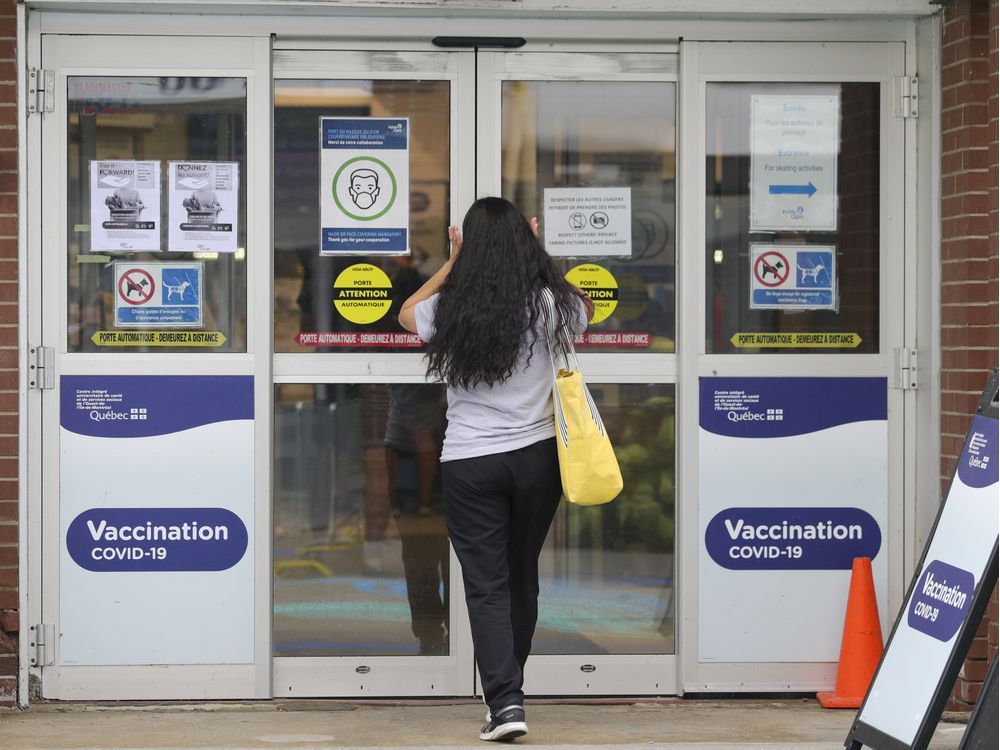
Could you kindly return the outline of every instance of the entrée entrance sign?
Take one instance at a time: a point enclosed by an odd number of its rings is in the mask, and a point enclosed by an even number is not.
[[[837,227],[837,165],[839,142],[839,95],[832,93],[828,95],[755,95],[751,97],[751,231],[835,231]]]
[[[929,540],[866,697],[845,743],[852,750],[865,746],[891,750],[927,747],[982,617],[997,577],[998,503],[998,429],[997,370],[993,372],[977,408],[945,502],[941,506]]]

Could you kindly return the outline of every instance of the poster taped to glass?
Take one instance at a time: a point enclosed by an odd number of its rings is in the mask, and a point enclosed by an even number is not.
[[[320,214],[321,222],[320,255],[408,255],[410,251],[409,234],[409,118],[337,117],[320,117]]]
[[[115,252],[160,251],[160,163],[156,161],[95,161],[90,161],[91,217],[91,251]]]
[[[235,162],[173,161],[169,163],[169,217],[168,250],[178,252],[236,252],[239,202],[239,164]]]

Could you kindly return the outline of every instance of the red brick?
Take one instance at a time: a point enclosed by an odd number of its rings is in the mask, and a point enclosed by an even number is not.
[[[18,611],[5,611],[0,613],[0,631],[11,633],[18,633],[20,630],[20,619]]]
[[[979,192],[986,191],[995,184],[989,178],[988,173],[980,171],[974,172],[961,172],[950,177],[952,189],[947,194],[962,194],[966,192]]]
[[[16,478],[18,473],[18,466],[16,458],[0,457],[0,477],[5,478]]]
[[[0,676],[7,677],[12,676],[16,676],[17,672],[17,656],[13,654],[7,654],[5,655],[0,655]]]
[[[957,701],[953,698],[949,698],[945,706],[945,711],[953,713],[969,713],[971,710],[968,704],[962,703]]]
[[[988,325],[997,323],[997,305],[941,305],[941,325]]]
[[[969,280],[974,281],[984,281],[996,278],[996,262],[991,260],[972,258],[953,261],[942,262],[942,282],[948,282]],[[2,300],[3,288],[0,284],[0,300]]]
[[[960,679],[975,682],[982,682],[985,678],[989,666],[985,660],[975,660],[967,659],[964,663],[960,672]]]
[[[970,646],[967,656],[967,660],[987,659],[988,643],[988,638],[975,638]]]
[[[0,546],[0,566],[17,566],[18,562],[18,552],[16,546]]]
[[[994,302],[997,298],[997,291],[996,284],[988,281],[982,282],[972,282],[949,284],[942,284],[941,297],[943,303],[987,303]]]
[[[19,405],[19,398],[17,392],[0,392],[0,414],[7,413],[17,413]]]
[[[991,205],[986,192],[982,193],[965,193],[960,196],[961,204],[961,212],[968,214],[981,214],[985,215],[989,213]]]
[[[941,248],[942,252],[942,261],[973,259],[989,259],[996,245],[989,237],[960,238],[947,237],[942,240]]]
[[[982,683],[971,683],[963,681],[959,683],[957,694],[960,699],[973,705],[976,701],[982,688]]]
[[[0,568],[0,588],[5,588],[12,589],[17,587],[18,583],[18,574],[16,568],[10,567]]]
[[[0,589],[0,609],[16,609],[19,605],[18,593],[17,593],[16,589]]]
[[[962,157],[962,168],[966,170],[986,170],[990,165],[989,151],[985,148],[977,148],[975,149],[968,149],[963,152]]]
[[[942,347],[991,347],[998,339],[998,328],[990,326],[982,327],[952,327],[942,328]]]

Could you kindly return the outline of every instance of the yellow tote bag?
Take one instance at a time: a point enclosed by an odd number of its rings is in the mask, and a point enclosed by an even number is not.
[[[583,379],[572,342],[565,331],[555,331],[551,325],[550,348],[554,381],[553,401],[557,446],[563,492],[568,501],[581,505],[596,505],[609,502],[617,497],[623,488],[623,480],[614,451],[596,406]],[[550,321],[556,319],[552,297],[549,293]],[[560,358],[566,367],[556,367]]]

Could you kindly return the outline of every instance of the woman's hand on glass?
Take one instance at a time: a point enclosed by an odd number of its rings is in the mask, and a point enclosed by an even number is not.
[[[454,225],[448,226],[448,233],[450,244],[450,251],[449,260],[454,261],[456,260],[460,252],[462,244],[462,238],[460,228]]]

